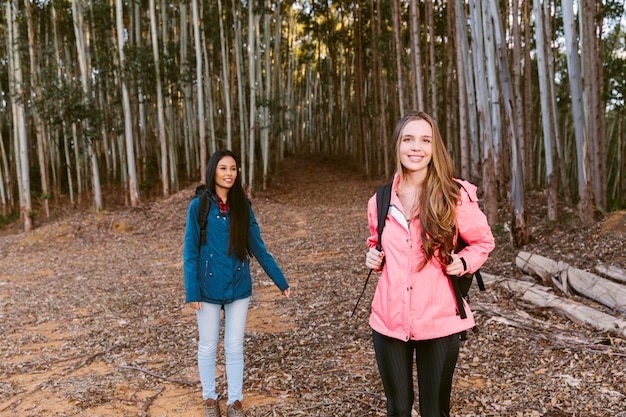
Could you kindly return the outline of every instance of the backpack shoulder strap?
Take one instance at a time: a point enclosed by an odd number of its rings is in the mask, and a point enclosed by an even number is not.
[[[379,187],[376,192],[377,212],[378,223],[377,225],[378,239],[378,243],[376,248],[380,251],[382,247],[382,233],[385,225],[389,207],[390,205],[392,183],[389,183]]]
[[[207,229],[206,231],[208,213],[210,209],[211,202],[209,197],[209,193],[208,189],[205,189],[196,196],[199,198],[198,219],[197,218],[200,229],[200,246],[205,245],[206,243]]]
[[[381,246],[382,238],[382,232],[384,228],[390,203],[392,183],[389,183],[377,188],[376,193],[377,213],[378,223],[377,225],[378,241],[376,248],[379,252],[382,248]],[[363,296],[366,289],[373,270],[370,270],[365,281],[361,294],[358,298],[351,315],[351,318],[355,313],[360,301]]]

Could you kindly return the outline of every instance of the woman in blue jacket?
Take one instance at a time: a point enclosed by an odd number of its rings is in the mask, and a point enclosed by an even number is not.
[[[224,345],[228,388],[227,417],[243,416],[242,400],[244,359],[243,354],[243,344],[245,324],[252,286],[248,253],[254,256],[286,298],[290,295],[289,285],[274,259],[266,249],[250,204],[243,190],[239,173],[239,163],[233,152],[222,150],[212,154],[208,164],[206,178],[209,197],[209,206],[206,229],[206,244],[200,245],[201,230],[198,221],[199,198],[195,198],[189,203],[184,242],[184,276],[187,305],[196,311],[199,334],[198,365],[207,417],[220,416],[215,379],[215,361],[219,334],[221,310],[224,309]]]

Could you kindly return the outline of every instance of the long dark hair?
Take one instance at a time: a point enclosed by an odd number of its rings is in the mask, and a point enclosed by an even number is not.
[[[249,202],[242,187],[240,162],[234,153],[228,150],[217,150],[211,157],[207,165],[206,175],[207,186],[215,196],[215,173],[217,165],[222,158],[229,156],[235,160],[238,172],[233,185],[228,192],[228,203],[230,207],[229,253],[234,252],[238,259],[244,261],[247,252],[248,232],[250,219],[249,206]]]
[[[404,128],[409,122],[417,120],[425,120],[432,127],[432,157],[423,187],[423,191],[418,204],[420,214],[421,234],[425,259],[420,268],[424,267],[431,258],[435,257],[442,266],[450,264],[452,259],[450,254],[453,248],[456,228],[456,205],[460,194],[459,187],[454,184],[454,167],[451,159],[447,151],[439,129],[434,119],[424,112],[414,112],[406,114],[397,124],[394,133],[397,169],[400,175],[404,176],[404,169],[401,163],[399,152],[400,143]]]

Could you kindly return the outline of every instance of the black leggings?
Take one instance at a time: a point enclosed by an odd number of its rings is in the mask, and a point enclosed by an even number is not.
[[[452,379],[459,351],[460,341],[460,335],[456,334],[432,340],[406,342],[401,340],[385,336],[373,331],[373,340],[379,370],[387,399],[387,416],[410,417],[414,400],[413,377],[413,352],[415,352],[418,374],[419,399],[420,417],[445,417],[449,416]]]

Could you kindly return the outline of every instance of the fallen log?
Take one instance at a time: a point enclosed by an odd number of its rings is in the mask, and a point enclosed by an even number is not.
[[[526,273],[534,274],[540,277],[545,287],[551,280],[554,286],[566,294],[569,294],[570,287],[575,292],[591,299],[622,313],[626,313],[626,286],[606,279],[598,275],[575,268],[563,262],[557,262],[542,256],[525,252],[519,252],[516,258],[516,264],[520,269]]]
[[[483,273],[483,278],[486,284],[497,282],[499,286],[509,290],[528,302],[541,307],[551,307],[561,312],[573,320],[587,324],[598,330],[603,331],[610,332],[626,339],[626,320],[612,316],[570,299],[560,297],[550,292],[551,288],[543,286],[539,284],[525,281],[510,279],[499,279],[488,274]]]
[[[606,276],[616,281],[626,284],[626,270],[613,265],[609,265],[607,266],[602,264],[598,264],[595,268],[597,272]]]

